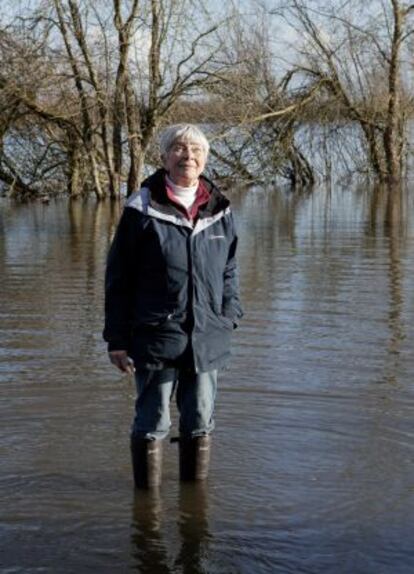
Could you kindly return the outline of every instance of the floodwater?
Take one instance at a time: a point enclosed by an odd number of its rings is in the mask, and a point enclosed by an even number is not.
[[[414,198],[401,197],[391,206],[384,193],[361,190],[315,191],[314,195],[300,196],[259,189],[232,195],[240,233],[240,266],[245,318],[235,334],[233,362],[220,378],[211,473],[207,485],[179,485],[176,445],[165,443],[163,485],[159,494],[134,494],[130,469],[128,437],[134,402],[134,386],[108,363],[102,339],[103,271],[108,245],[120,212],[108,204],[56,202],[16,206],[2,199],[0,250],[0,450],[0,570],[2,574],[142,573],[305,574],[408,574],[414,573],[414,272]]]

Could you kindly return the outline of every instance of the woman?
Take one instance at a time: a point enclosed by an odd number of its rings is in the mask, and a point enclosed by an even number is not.
[[[202,175],[207,160],[209,145],[205,135],[193,124],[179,124],[168,127],[161,135],[160,148],[163,167],[144,181],[141,188],[128,199],[109,253],[106,276],[105,326],[104,333],[111,362],[124,372],[135,373],[137,389],[136,412],[131,435],[131,450],[136,487],[158,486],[161,479],[162,440],[169,433],[170,424],[169,402],[175,389],[179,414],[180,476],[182,480],[206,479],[208,469],[211,433],[214,427],[213,413],[217,382],[217,371],[229,357],[231,333],[242,313],[239,298],[235,255],[237,240],[229,202],[211,181]]]

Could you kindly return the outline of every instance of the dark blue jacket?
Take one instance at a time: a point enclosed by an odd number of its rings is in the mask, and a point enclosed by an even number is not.
[[[186,218],[183,212],[168,199],[165,187],[165,171],[159,170],[144,182],[142,188],[130,197],[123,212],[108,258],[106,277],[105,321],[104,338],[108,343],[108,350],[127,350],[138,367],[157,368],[179,362],[184,357],[190,358],[197,372],[205,372],[221,366],[230,355],[230,340],[233,329],[242,312],[239,298],[237,268],[235,259],[237,239],[229,201],[206,177],[201,179],[211,195],[208,203],[200,207],[195,226]]]

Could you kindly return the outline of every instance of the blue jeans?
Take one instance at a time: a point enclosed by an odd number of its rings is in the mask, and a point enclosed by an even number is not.
[[[214,428],[214,408],[217,386],[217,370],[201,373],[195,373],[192,369],[169,368],[158,370],[136,369],[135,378],[137,388],[136,411],[132,429],[132,434],[137,437],[151,439],[162,439],[166,437],[171,427],[170,408],[170,403],[175,390],[178,410],[180,414],[179,425],[179,431],[181,435],[189,437],[199,436],[211,433]]]

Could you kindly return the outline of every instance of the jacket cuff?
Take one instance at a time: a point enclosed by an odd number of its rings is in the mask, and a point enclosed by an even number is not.
[[[129,346],[126,340],[113,340],[113,341],[109,341],[107,347],[108,352],[115,351],[123,350],[127,350]]]

